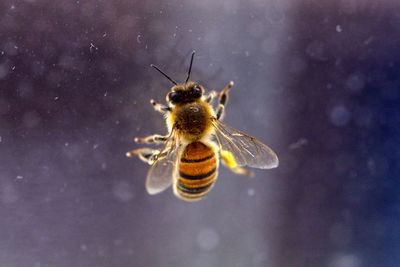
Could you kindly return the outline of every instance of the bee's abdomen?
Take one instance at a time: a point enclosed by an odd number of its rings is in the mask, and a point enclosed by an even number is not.
[[[200,142],[194,142],[187,146],[182,154],[178,169],[178,178],[176,181],[175,187],[177,195],[182,199],[188,201],[196,201],[201,199],[204,195],[210,191],[216,179],[218,170],[217,160],[213,150],[209,147]]]

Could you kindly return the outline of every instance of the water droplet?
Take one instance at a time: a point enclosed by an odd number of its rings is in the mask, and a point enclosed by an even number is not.
[[[253,188],[249,188],[248,191],[248,195],[250,196],[254,196],[255,194],[255,189]]]
[[[337,106],[336,106],[331,110],[330,115],[330,119],[333,125],[334,124],[336,126],[344,126],[350,121],[351,115],[347,108],[341,105]]]
[[[113,189],[113,193],[116,198],[121,201],[126,202],[130,201],[133,198],[133,194],[132,189],[130,184],[124,181],[121,181],[114,185]]]
[[[87,251],[87,245],[85,244],[81,244],[80,247],[81,250],[83,251]]]
[[[346,79],[345,84],[345,86],[353,93],[360,93],[363,89],[365,85],[365,76],[360,73],[353,73]]]
[[[211,250],[215,248],[218,245],[219,241],[219,237],[216,231],[212,229],[208,228],[207,228],[200,231],[197,236],[197,242],[200,248],[201,248],[204,250]]]
[[[331,267],[361,267],[361,261],[357,256],[349,254],[341,254],[339,255],[335,255],[331,260],[328,266]]]

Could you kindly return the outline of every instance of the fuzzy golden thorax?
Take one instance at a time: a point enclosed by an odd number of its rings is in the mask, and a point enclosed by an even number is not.
[[[201,140],[209,136],[213,128],[212,125],[212,117],[214,117],[214,111],[211,105],[205,101],[203,96],[204,88],[196,83],[190,82],[183,84],[179,84],[171,88],[171,91],[166,98],[170,105],[171,111],[167,116],[167,122],[170,132],[174,124],[181,135],[182,141],[189,143]]]

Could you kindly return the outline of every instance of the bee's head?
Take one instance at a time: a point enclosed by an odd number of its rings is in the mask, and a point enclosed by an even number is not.
[[[172,86],[171,92],[168,93],[166,97],[167,102],[169,102],[172,104],[180,104],[189,103],[197,100],[201,98],[204,92],[204,88],[200,85],[196,83],[192,82],[190,82],[183,84],[179,84],[173,87]]]
[[[201,98],[204,92],[204,88],[198,84],[193,82],[189,82],[190,75],[194,57],[195,51],[193,51],[191,56],[191,60],[190,65],[185,83],[179,84],[172,79],[155,65],[151,65],[168,79],[176,86],[171,87],[171,92],[167,93],[166,100],[172,104],[180,104],[189,103],[195,101],[200,98]]]

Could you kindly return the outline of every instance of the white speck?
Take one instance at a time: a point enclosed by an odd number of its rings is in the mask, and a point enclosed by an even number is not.
[[[137,43],[141,43],[141,40],[140,40],[142,36],[139,34],[138,34],[136,39],[137,41]]]
[[[350,121],[351,115],[347,108],[341,105],[337,106],[336,106],[331,110],[330,115],[330,119],[333,125],[334,124],[336,126],[344,126]]]
[[[98,50],[98,46],[97,48],[93,43],[90,43],[90,45],[89,49],[91,53],[96,50]]]
[[[105,32],[102,37],[105,38],[107,35],[107,33]]]
[[[197,236],[197,242],[200,248],[204,250],[211,250],[215,248],[218,245],[219,241],[219,237],[216,231],[212,229],[208,228],[200,231]]]
[[[15,5],[11,5],[10,8],[12,10],[14,10],[16,8]]]
[[[133,194],[132,189],[130,184],[124,181],[121,181],[114,185],[113,190],[113,195],[119,200],[123,202],[127,202],[131,200],[133,198]]]
[[[99,145],[98,144],[94,144],[93,147],[94,150],[98,148]]]
[[[59,96],[57,96],[53,98],[55,99],[53,100],[58,100],[59,98]]]
[[[14,71],[16,67],[17,66],[13,66],[11,69]]]
[[[67,142],[63,145],[66,147],[70,146],[69,145],[69,143]]]
[[[19,180],[23,179],[23,176],[19,175],[15,177],[17,178],[15,179]]]
[[[340,33],[341,31],[342,33],[342,29],[341,25],[337,25],[336,27],[336,31]]]
[[[254,196],[255,194],[255,189],[253,188],[249,188],[248,191],[248,195],[250,196]]]
[[[105,97],[108,95],[108,91],[107,90],[104,94],[104,98]]]

